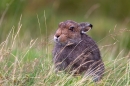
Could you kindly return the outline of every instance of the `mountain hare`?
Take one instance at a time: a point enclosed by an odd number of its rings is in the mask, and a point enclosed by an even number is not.
[[[104,67],[104,63],[103,63],[101,58],[99,49],[98,47],[92,38],[87,35],[86,32],[93,28],[92,24],[86,23],[78,23],[74,21],[70,20],[68,20],[60,23],[59,22],[59,26],[54,36],[54,40],[56,43],[53,50],[53,59],[54,65],[56,69],[56,71],[60,71],[63,70],[70,73],[77,74],[84,74],[84,76],[88,76],[89,75],[93,77],[93,81],[99,81],[102,77],[105,69]]]

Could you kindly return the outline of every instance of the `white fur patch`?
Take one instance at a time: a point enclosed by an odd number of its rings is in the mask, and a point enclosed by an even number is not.
[[[81,31],[81,33],[86,34],[86,32],[85,31]]]
[[[87,32],[92,29],[91,26],[90,28]]]
[[[81,31],[81,33],[86,34],[86,32],[87,32],[93,28],[90,28],[89,30],[85,32],[86,31]]]
[[[57,42],[58,40],[58,39],[55,35],[54,37],[54,41]]]

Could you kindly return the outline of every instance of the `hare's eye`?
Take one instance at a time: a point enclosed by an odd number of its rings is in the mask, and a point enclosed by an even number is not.
[[[69,29],[69,30],[74,31],[74,27],[72,25]]]

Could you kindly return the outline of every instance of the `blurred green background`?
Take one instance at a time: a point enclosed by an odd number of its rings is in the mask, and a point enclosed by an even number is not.
[[[59,22],[67,20],[73,20],[79,22],[90,22],[94,26],[92,30],[87,33],[101,46],[117,42],[119,46],[118,48],[122,48],[128,50],[130,49],[130,35],[129,31],[130,23],[130,1],[128,0],[77,0],[1,0],[0,3],[0,43],[4,41],[11,30],[13,27],[14,29],[14,33],[17,32],[18,23],[20,19],[21,14],[22,16],[21,22],[22,26],[19,36],[24,41],[26,42],[30,39],[41,38],[46,39],[53,40],[53,35],[55,31],[57,28]]]

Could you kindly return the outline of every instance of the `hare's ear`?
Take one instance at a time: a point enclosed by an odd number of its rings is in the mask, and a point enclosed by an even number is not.
[[[81,23],[79,23],[79,27],[81,31],[81,33],[85,33],[92,29],[93,25],[89,23],[85,22]]]

